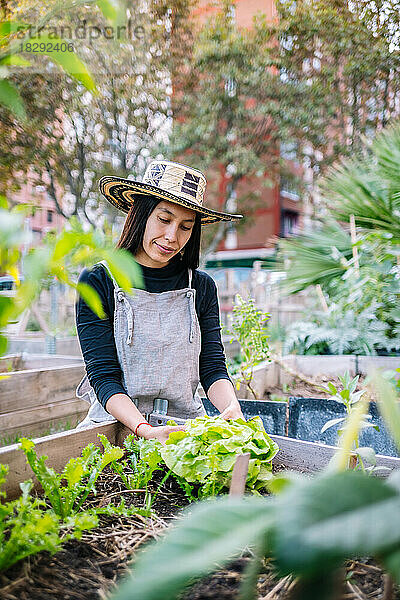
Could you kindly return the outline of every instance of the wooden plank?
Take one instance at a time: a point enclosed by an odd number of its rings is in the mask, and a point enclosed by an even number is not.
[[[75,390],[80,380],[84,374],[84,369],[83,365],[72,365],[38,370],[36,369],[17,372],[9,373],[7,378],[1,381],[0,386],[0,414],[9,413],[17,408],[22,409],[30,408],[41,405],[69,400],[75,397]]]
[[[80,455],[83,449],[87,444],[93,443],[101,447],[101,443],[97,437],[98,433],[102,433],[108,438],[111,443],[116,444],[116,436],[120,436],[120,425],[115,422],[102,424],[92,428],[78,430],[73,430],[35,439],[37,455],[41,456],[45,454],[49,457],[46,464],[60,472],[71,457],[76,457]],[[4,490],[8,499],[12,499],[18,497],[20,493],[19,483],[32,478],[36,489],[40,487],[30,468],[26,463],[24,454],[19,448],[19,444],[14,444],[4,448],[0,448],[0,463],[9,465],[9,471]]]
[[[41,405],[27,410],[23,409],[0,415],[0,432],[5,433],[9,430],[19,426],[24,427],[40,423],[44,421],[53,420],[80,413],[86,414],[90,405],[86,402],[79,399],[70,399],[63,402],[51,403]]]
[[[269,435],[280,447],[278,454],[273,458],[273,464],[283,465],[288,469],[309,473],[313,473],[321,470],[326,467],[333,455],[337,449],[336,447],[312,442],[309,442],[281,436]],[[392,470],[400,468],[400,458],[391,457],[380,455],[376,455],[377,466],[383,466]],[[381,477],[386,477],[391,471],[384,471],[377,475]]]
[[[76,427],[78,423],[84,419],[87,413],[87,409],[79,413],[70,414],[65,417],[57,418],[56,420],[50,419],[37,423],[32,424],[22,427],[16,427],[5,432],[1,431],[0,445],[7,445],[14,443],[19,437],[43,437],[49,435],[49,432],[68,430]]]
[[[245,489],[249,463],[250,453],[244,453],[246,454],[237,455],[233,469],[231,482],[229,492],[229,496],[243,496]]]

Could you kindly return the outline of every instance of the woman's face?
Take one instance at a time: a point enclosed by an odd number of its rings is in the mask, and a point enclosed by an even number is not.
[[[195,220],[195,211],[167,201],[162,201],[156,207],[150,215],[147,221],[142,244],[142,248],[136,253],[135,258],[142,265],[155,268],[159,268],[164,266],[175,256],[182,250],[190,238]]]

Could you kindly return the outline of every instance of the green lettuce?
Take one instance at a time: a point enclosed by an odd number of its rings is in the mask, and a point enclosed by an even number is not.
[[[190,484],[198,484],[198,498],[217,494],[229,487],[236,455],[250,452],[250,457],[246,488],[255,493],[265,488],[272,477],[272,460],[279,450],[278,446],[266,433],[259,416],[247,421],[240,419],[228,421],[220,417],[210,417],[206,416],[187,421],[185,430],[171,433],[164,447],[155,439],[141,441],[140,458],[153,466],[162,460],[179,481],[184,481]]]

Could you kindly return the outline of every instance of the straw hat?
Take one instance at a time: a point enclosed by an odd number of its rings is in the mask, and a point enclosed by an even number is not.
[[[146,170],[142,182],[135,181],[119,177],[105,176],[100,179],[99,186],[101,192],[109,202],[122,211],[128,213],[138,194],[148,194],[183,206],[201,213],[202,224],[224,221],[235,221],[240,219],[243,215],[219,212],[203,206],[203,199],[206,186],[206,180],[203,174],[197,170],[179,163],[161,160],[150,162]]]

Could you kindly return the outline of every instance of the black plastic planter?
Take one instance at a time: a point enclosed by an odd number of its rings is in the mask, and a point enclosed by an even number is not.
[[[289,401],[289,413],[288,436],[297,439],[315,442],[320,442],[331,445],[337,445],[337,431],[340,425],[333,426],[321,435],[321,430],[324,424],[331,419],[338,418],[345,415],[345,406],[336,400],[313,398],[291,397]],[[399,454],[392,440],[378,411],[375,403],[371,403],[369,408],[370,422],[379,427],[379,432],[370,427],[360,432],[360,446],[368,446],[373,448],[377,454],[399,457]]]
[[[270,401],[257,401],[244,399],[239,401],[244,417],[248,419],[258,415],[262,419],[266,432],[273,435],[285,435],[285,431],[287,404],[286,402]],[[201,398],[206,411],[209,416],[214,416],[220,413],[207,398]]]

